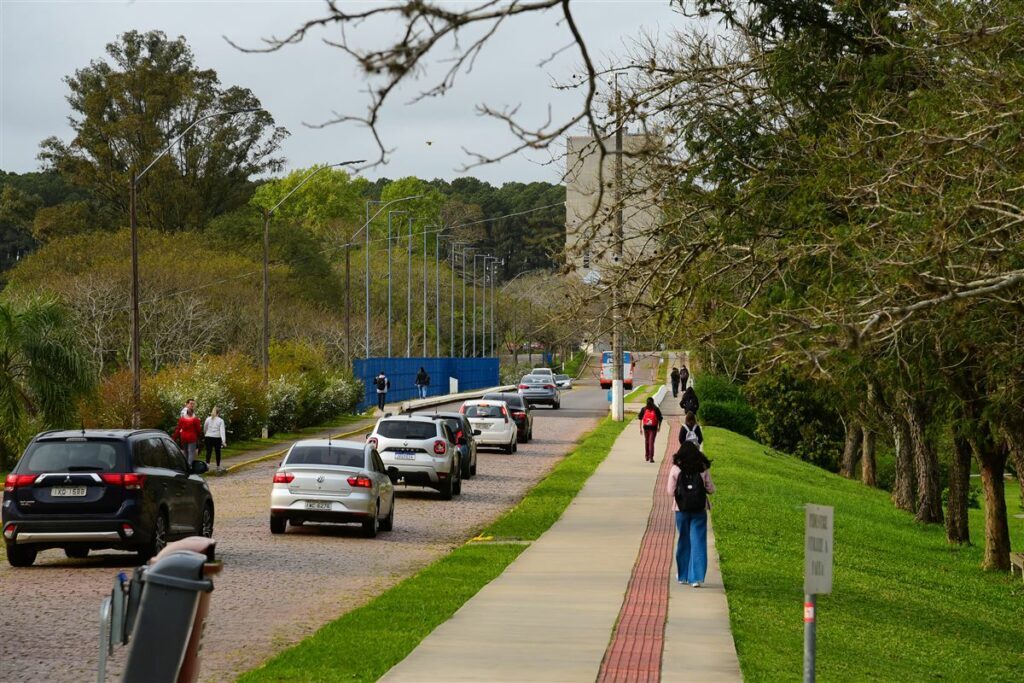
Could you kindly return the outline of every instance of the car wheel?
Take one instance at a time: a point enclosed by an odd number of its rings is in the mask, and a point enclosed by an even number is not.
[[[458,476],[453,485],[453,494],[457,496],[461,495],[462,489],[462,479],[461,472],[456,472]]]
[[[528,440],[528,433],[525,432],[520,435],[517,431],[516,439],[517,443],[526,443]]]
[[[214,513],[212,504],[208,503],[204,506],[200,526],[200,535],[207,538],[212,538],[213,534],[214,520]]]
[[[513,440],[513,441],[510,452],[515,454],[518,450],[518,440]]]
[[[471,477],[475,477],[477,473],[477,463],[478,462],[474,461],[471,467]]]
[[[439,489],[441,496],[441,500],[452,500],[453,494],[453,482],[450,476],[444,480]]]
[[[378,499],[376,504],[374,514],[372,514],[370,518],[362,522],[362,529],[364,537],[369,538],[374,538],[377,536],[380,525],[379,515],[380,511],[380,503]]]
[[[35,547],[26,545],[7,545],[6,551],[8,562],[12,567],[28,567],[33,564],[37,556],[37,550]]]
[[[72,559],[83,559],[88,557],[90,549],[87,547],[69,547],[64,549],[65,556]]]
[[[553,408],[556,410],[560,409],[560,401],[558,401],[553,404]]]
[[[471,465],[469,458],[467,457],[461,468],[461,475],[460,479],[468,479],[472,476]]]
[[[394,514],[394,510],[395,504],[394,498],[392,498],[391,508],[389,511],[388,515],[385,519],[381,521],[380,526],[380,530],[385,531],[393,531]]]
[[[166,511],[160,511],[155,519],[152,536],[152,540],[138,551],[139,560],[144,563],[157,554],[167,545],[168,525]]]
[[[286,517],[271,515],[270,520],[270,530],[272,534],[283,534],[286,529],[287,522]]]

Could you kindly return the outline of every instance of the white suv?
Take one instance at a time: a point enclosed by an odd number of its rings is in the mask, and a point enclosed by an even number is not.
[[[455,445],[456,439],[445,422],[417,415],[401,415],[381,418],[367,438],[368,443],[377,450],[386,468],[395,468],[398,472],[396,480],[402,480],[405,484],[433,488],[439,491],[443,500],[451,500],[452,496],[461,494],[461,470],[458,449]]]
[[[506,403],[502,401],[471,400],[463,403],[460,412],[467,417],[475,432],[475,440],[478,446],[500,447],[505,453],[511,454],[517,450],[517,424],[512,420]]]

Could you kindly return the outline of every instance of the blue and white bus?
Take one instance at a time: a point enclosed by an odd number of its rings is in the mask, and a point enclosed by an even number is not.
[[[611,387],[613,382],[614,368],[614,354],[610,351],[605,351],[602,355],[602,360],[600,378],[600,384],[602,388],[606,389]],[[625,389],[630,390],[633,386],[633,365],[631,352],[623,351],[623,385]]]

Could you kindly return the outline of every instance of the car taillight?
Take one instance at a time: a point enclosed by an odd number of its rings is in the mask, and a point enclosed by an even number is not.
[[[3,533],[4,537],[8,540],[12,540],[17,529],[16,524],[12,523],[8,523],[5,527]]]
[[[521,389],[528,389],[529,387],[529,385],[525,384],[520,384],[518,388]]]
[[[5,479],[4,490],[8,492],[11,492],[20,487],[29,486],[33,484],[37,478],[38,475],[32,474],[28,475],[22,474],[8,474]]]
[[[512,413],[513,417],[518,418],[524,418],[526,415],[526,413],[522,411],[513,411]]]
[[[104,473],[99,476],[107,484],[124,487],[127,490],[142,490],[145,480],[145,476],[134,473]]]
[[[464,403],[460,408],[459,410],[460,414],[465,414],[466,410],[466,407]]]
[[[501,411],[504,423],[507,424],[509,420],[508,412],[505,406],[501,406]]]
[[[371,479],[367,477],[357,476],[352,476],[347,479],[348,484],[353,487],[364,488],[372,488],[372,483]]]
[[[436,455],[444,455],[447,450],[447,446],[445,442],[441,440],[439,440],[434,442],[433,451]]]
[[[127,523],[122,523],[122,532],[126,538],[130,538],[134,536],[135,531],[131,524]]]
[[[375,437],[368,437],[367,442],[372,448],[376,449],[378,446],[378,439]]]
[[[553,389],[556,387],[553,385],[545,384],[544,387],[546,389]]]
[[[273,479],[273,483],[281,483],[288,484],[292,482],[295,477],[293,473],[287,472],[275,472]]]

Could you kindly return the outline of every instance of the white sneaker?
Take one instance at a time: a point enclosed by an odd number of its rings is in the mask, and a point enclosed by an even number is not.
[[[702,585],[702,583],[698,581],[699,582],[694,582],[690,585],[694,588],[700,588]]]

